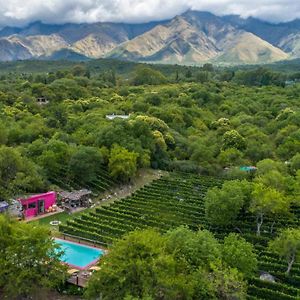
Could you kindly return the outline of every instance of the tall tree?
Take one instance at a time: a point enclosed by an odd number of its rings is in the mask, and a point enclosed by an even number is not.
[[[69,168],[70,176],[78,182],[83,183],[87,183],[91,182],[96,179],[97,173],[100,173],[103,163],[103,159],[100,150],[93,147],[80,146],[73,154],[72,153],[69,164]]]
[[[18,223],[11,220],[0,214],[0,290],[3,291],[5,299],[13,299],[16,297],[22,297],[22,299],[32,295],[41,288],[52,288],[64,282],[66,268],[60,261],[61,251],[60,251],[46,228],[40,227],[36,227],[26,223]]]
[[[289,212],[289,202],[287,198],[280,192],[273,188],[268,187],[260,183],[255,183],[252,194],[252,198],[250,204],[249,211],[256,215],[257,231],[257,235],[260,235],[261,231],[261,227],[263,224],[265,216],[273,216],[275,219],[279,214],[284,214]]]
[[[41,173],[37,166],[22,155],[18,150],[11,147],[1,146],[0,149],[0,197],[7,199],[17,193],[24,192],[35,192],[45,186],[41,177]]]
[[[167,82],[167,78],[160,72],[149,67],[147,67],[142,65],[137,67],[134,75],[133,82],[134,85],[147,85],[145,84],[151,85],[155,85],[162,84]]]
[[[236,269],[232,268],[222,261],[220,245],[210,232],[206,231],[192,232],[183,226],[163,235],[153,230],[136,231],[129,234],[114,244],[108,255],[101,259],[101,270],[93,275],[88,284],[85,295],[89,299],[95,299],[100,297],[104,300],[113,299],[151,299],[155,300],[168,299],[176,299],[180,300],[191,299],[201,299],[205,300],[216,299],[246,299],[246,285],[243,279],[243,274]]]
[[[112,177],[116,179],[124,182],[128,181],[136,174],[137,168],[137,158],[138,156],[135,152],[131,152],[124,148],[116,145],[112,148],[110,155],[109,162],[109,171]]]
[[[237,218],[241,210],[244,205],[249,193],[249,189],[251,189],[251,184],[246,181],[237,181],[229,181],[225,182],[221,188],[215,187],[209,189],[204,199],[205,203],[205,212],[207,220],[212,224],[219,225],[228,225],[233,223]]]
[[[286,260],[288,265],[286,273],[289,274],[292,268],[294,263],[300,259],[300,229],[298,228],[289,228],[282,231],[281,231],[278,237],[274,240],[269,243],[269,249],[282,257]]]
[[[246,148],[246,141],[244,137],[242,137],[240,133],[235,130],[229,130],[231,131],[226,131],[223,136],[223,148],[224,150],[230,148],[235,148],[239,150],[242,150]]]
[[[232,233],[225,237],[222,249],[222,253],[224,261],[230,266],[239,270],[239,271],[247,276],[252,276],[257,269],[257,256],[255,252],[252,244],[248,242],[239,235]]]

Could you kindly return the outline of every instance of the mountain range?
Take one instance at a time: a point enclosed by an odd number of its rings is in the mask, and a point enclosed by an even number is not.
[[[190,10],[169,20],[142,24],[107,23],[50,25],[39,22],[32,23],[23,28],[15,27],[5,27],[0,30],[0,61],[6,61],[36,59],[61,59],[80,60],[98,58],[109,58],[145,62],[196,65],[211,62],[217,64],[259,64],[291,59],[300,57],[300,19],[285,23],[273,24],[252,17],[245,19],[235,15],[224,16],[220,17],[208,12],[199,12]]]

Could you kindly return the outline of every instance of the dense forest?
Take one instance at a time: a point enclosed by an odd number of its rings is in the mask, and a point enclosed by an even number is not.
[[[284,70],[277,66],[225,69],[208,64],[201,67],[147,65],[105,60],[83,62],[27,62],[3,63],[0,78],[0,198],[7,201],[19,195],[69,187],[90,187],[102,175],[115,184],[131,182],[139,169],[148,168],[158,169],[182,175],[155,183],[138,194],[115,205],[105,227],[109,232],[109,240],[103,240],[113,249],[103,261],[108,264],[91,281],[85,294],[87,298],[94,299],[104,291],[104,299],[144,299],[247,299],[247,285],[245,278],[252,280],[252,296],[248,299],[271,299],[270,294],[265,298],[257,291],[259,284],[253,276],[257,270],[257,252],[276,260],[281,256],[287,266],[287,277],[297,260],[300,249],[299,230],[284,228],[283,221],[295,228],[299,225],[292,210],[298,211],[300,195],[300,87],[297,70],[287,64]],[[29,235],[39,249],[44,236],[48,243],[41,252],[41,261],[47,257],[47,247],[53,247],[44,230],[0,218],[5,243],[1,243],[0,253],[22,253],[22,240],[17,238],[19,231],[28,234],[27,226],[33,230],[34,237]],[[100,209],[73,222],[66,230],[71,230],[85,222],[93,225],[99,215],[105,222],[108,213]],[[149,222],[133,215],[124,221],[121,209],[129,209],[128,204],[152,217]],[[173,192],[178,189],[176,196],[188,195],[185,203],[175,204]],[[1,269],[15,270],[15,265],[0,259]],[[0,289],[11,291],[11,280],[0,282]],[[281,287],[292,293],[298,293],[298,285]],[[65,276],[55,257],[54,266],[59,270],[60,278]],[[165,212],[167,205],[159,203],[159,199],[168,200],[168,209],[175,213]],[[241,231],[253,234],[250,238],[238,237]],[[142,202],[142,198],[153,202],[148,209]],[[32,291],[29,284],[21,292],[27,295]],[[147,231],[130,233],[133,229],[145,229]],[[10,236],[16,239],[16,243],[8,242]],[[43,272],[44,268],[38,268],[36,276]],[[254,171],[247,171],[247,166],[253,166]],[[130,267],[135,270],[124,276]],[[81,233],[96,235],[80,229]],[[130,261],[122,258],[132,255]],[[116,277],[122,284],[116,285]],[[28,270],[24,266],[24,277]],[[236,257],[230,257],[235,250]],[[125,233],[125,239],[119,239]]]
[[[95,69],[89,70],[89,63],[76,65],[66,69],[47,73],[11,73],[3,74],[0,79],[1,123],[1,148],[0,152],[1,170],[1,196],[6,199],[19,192],[34,192],[46,189],[51,183],[51,179],[58,178],[79,182],[83,185],[94,179],[95,175],[103,169],[108,171],[115,180],[129,181],[138,168],[150,167],[170,170],[189,171],[218,176],[223,176],[225,167],[229,176],[243,176],[236,167],[244,165],[255,165],[266,159],[276,160],[285,164],[290,175],[295,175],[299,165],[299,105],[300,87],[295,83],[286,87],[282,74],[262,68],[243,71],[214,70],[213,66],[206,65],[199,69],[174,66],[166,66],[164,72],[140,64],[124,75],[111,69],[96,73]],[[117,118],[110,120],[105,116],[114,114],[128,116],[128,119]]]

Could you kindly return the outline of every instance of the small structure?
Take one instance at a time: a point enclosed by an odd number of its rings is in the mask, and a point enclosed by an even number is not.
[[[260,276],[260,280],[274,283],[276,282],[275,277],[267,272],[261,272]]]
[[[110,115],[106,115],[106,118],[109,120],[113,120],[117,118],[123,119],[127,119],[131,116],[129,115],[118,115],[112,114]]]
[[[52,211],[52,207],[56,205],[56,193],[52,191],[46,193],[34,195],[29,197],[30,198],[24,198],[18,199],[22,206],[22,212],[25,219],[28,218],[34,217],[38,215],[44,214],[44,213]]]
[[[51,221],[48,223],[52,226],[59,226],[61,223],[61,221],[55,220]]]
[[[292,80],[286,80],[285,82],[285,86],[292,86],[298,83],[299,81],[299,79],[296,79]]]
[[[0,204],[0,213],[6,212],[8,210],[9,204],[5,201],[1,201]]]
[[[92,191],[85,189],[81,189],[83,190],[77,190],[70,192],[65,191],[61,192],[59,192],[59,196],[61,199],[62,204],[63,208],[70,211],[77,208],[82,207],[89,207],[91,203],[90,195],[92,194]]]
[[[13,217],[14,218],[22,218],[22,206],[20,202],[14,199],[11,199],[10,202],[10,206],[9,204],[8,211],[9,215]]]
[[[38,97],[36,101],[37,101],[37,104],[41,105],[45,105],[49,103],[49,102],[46,97]]]
[[[252,172],[257,170],[257,167],[253,166],[244,166],[240,167],[240,169],[241,171]]]

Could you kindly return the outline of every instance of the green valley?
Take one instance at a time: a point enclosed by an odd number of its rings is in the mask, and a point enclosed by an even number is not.
[[[219,67],[207,63],[200,67],[193,66],[140,64],[109,59],[101,59],[82,62],[36,61],[1,63],[0,90],[0,194],[3,211],[0,216],[0,296],[4,299],[40,299],[44,292],[54,291],[83,299],[169,300],[202,299],[300,299],[299,275],[300,235],[299,230],[300,196],[300,88],[297,60],[265,66]],[[78,252],[75,258],[70,253],[64,260],[53,237],[62,239]],[[46,197],[48,191],[53,191],[56,202],[45,210],[43,199],[33,204],[28,202],[36,193]],[[22,220],[18,221],[11,217],[5,205],[13,206],[13,199],[21,201]],[[23,213],[38,208],[38,213],[33,215]],[[79,265],[79,259],[90,256],[89,260]],[[101,257],[94,257],[93,251],[101,251]],[[65,260],[78,259],[77,264]],[[16,281],[19,288],[12,289]]]

